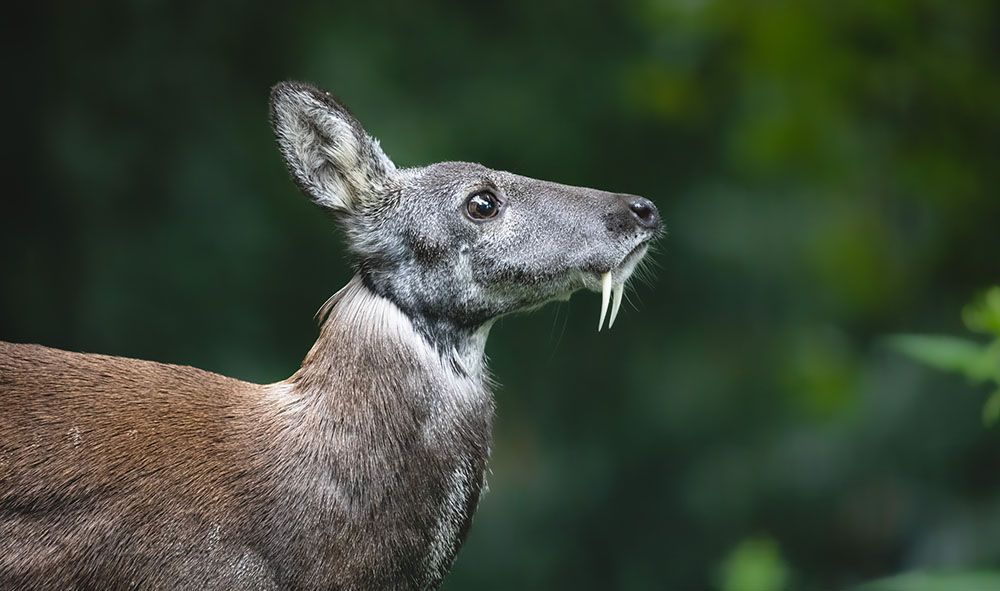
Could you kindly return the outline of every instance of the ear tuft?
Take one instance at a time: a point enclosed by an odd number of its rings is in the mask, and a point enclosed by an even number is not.
[[[320,206],[343,212],[355,212],[380,196],[396,167],[382,151],[377,141],[368,134],[348,110],[328,93],[301,82],[282,82],[273,87],[271,94],[270,119],[279,147],[293,179],[302,191]]]

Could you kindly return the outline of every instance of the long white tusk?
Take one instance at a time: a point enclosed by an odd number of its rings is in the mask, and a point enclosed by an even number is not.
[[[602,274],[602,304],[598,327],[598,333],[601,329],[608,310],[608,306],[612,289],[612,275],[610,271]]]
[[[624,286],[624,280],[622,283],[615,286],[613,292],[613,297],[612,304],[608,326],[609,330],[614,324],[618,314],[623,296]]]

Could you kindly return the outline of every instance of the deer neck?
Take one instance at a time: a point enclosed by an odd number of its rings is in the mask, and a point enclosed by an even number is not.
[[[490,325],[471,329],[463,329],[444,322],[433,323],[421,318],[411,318],[389,299],[375,293],[360,276],[356,276],[329,300],[320,311],[321,324],[320,335],[304,360],[301,368],[286,383],[294,392],[296,399],[315,402],[324,401],[344,414],[381,405],[385,411],[407,409],[429,415],[444,408],[461,408],[470,412],[492,408],[484,352]]]

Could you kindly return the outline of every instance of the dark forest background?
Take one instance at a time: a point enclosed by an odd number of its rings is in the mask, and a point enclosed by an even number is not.
[[[826,590],[904,571],[978,570],[1000,566],[1000,427],[984,428],[979,414],[988,390],[923,367],[886,344],[897,333],[963,333],[961,307],[1000,278],[1000,5],[991,1],[796,1],[631,0],[623,2],[182,2],[146,0],[131,2],[40,2],[3,18],[3,207],[0,211],[0,338],[196,366],[253,381],[278,381],[295,370],[316,334],[313,312],[351,276],[350,265],[333,224],[297,192],[284,170],[267,122],[268,87],[282,79],[308,80],[341,96],[400,166],[465,159],[539,178],[644,195],[656,201],[670,230],[655,254],[653,278],[637,286],[612,332],[594,332],[600,300],[593,293],[497,324],[487,349],[498,381],[496,439],[489,490],[445,589]]]

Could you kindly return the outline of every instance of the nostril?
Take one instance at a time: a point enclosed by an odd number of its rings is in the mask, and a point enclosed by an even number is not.
[[[631,211],[642,221],[647,223],[652,220],[653,212],[649,203],[643,200],[637,200],[630,204]]]
[[[607,229],[613,233],[630,233],[638,229],[647,231],[658,232],[662,226],[661,217],[655,204],[648,199],[635,195],[617,194],[612,210],[607,213],[606,218]]]
[[[656,228],[659,224],[659,220],[658,213],[655,206],[650,200],[640,197],[634,197],[628,201],[628,207],[641,226],[648,228]]]

